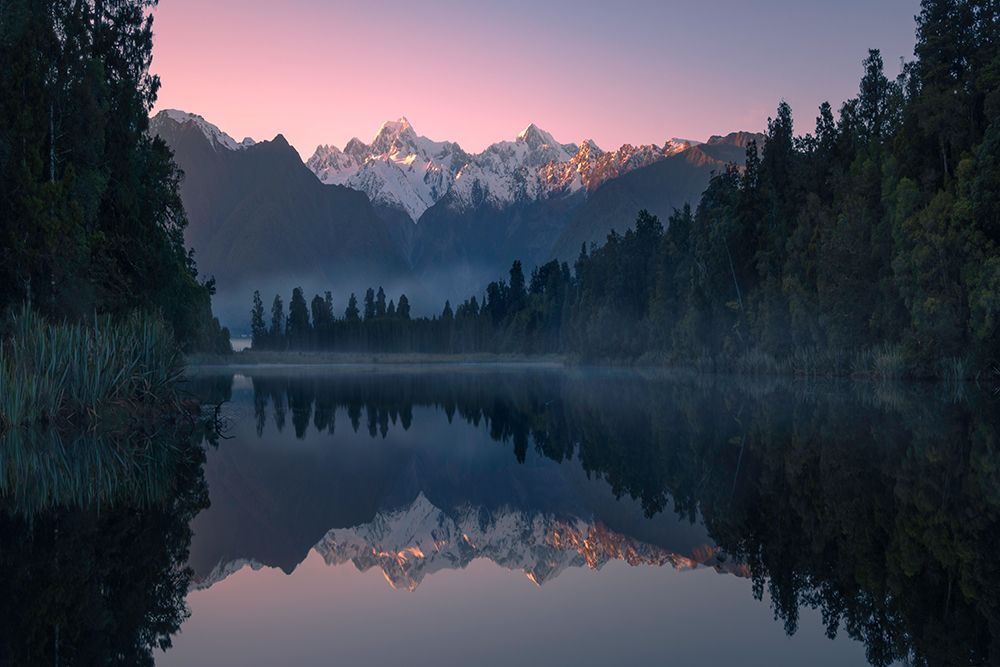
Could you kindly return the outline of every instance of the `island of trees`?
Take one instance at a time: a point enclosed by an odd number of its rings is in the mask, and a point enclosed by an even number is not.
[[[984,0],[925,0],[918,18],[916,60],[905,64],[897,79],[887,77],[880,52],[872,50],[864,61],[858,95],[835,110],[828,102],[820,106],[812,133],[796,135],[790,106],[782,101],[769,124],[763,146],[749,145],[745,168],[731,167],[713,177],[697,208],[677,210],[666,222],[642,212],[626,234],[611,233],[601,247],[583,248],[573,266],[553,261],[526,274],[516,261],[507,277],[455,307],[449,303],[433,318],[412,318],[405,295],[387,303],[383,290],[365,294],[362,308],[353,294],[339,318],[329,293],[308,303],[300,289],[292,294],[286,316],[281,298],[273,300],[268,317],[259,294],[254,296],[253,347],[374,351],[565,353],[588,359],[631,359],[683,364],[718,370],[970,377],[994,368],[1000,353],[1000,8]]]

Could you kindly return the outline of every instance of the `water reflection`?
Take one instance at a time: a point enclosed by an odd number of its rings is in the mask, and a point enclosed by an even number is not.
[[[191,535],[190,520],[208,504],[202,469],[204,458],[200,435],[64,433],[51,431],[15,431],[0,437],[0,665],[153,665],[153,649],[169,647],[187,613],[185,599],[192,573],[186,566]]]
[[[745,382],[614,372],[552,371],[370,372],[261,370],[238,377],[200,376],[193,389],[216,395],[232,393],[233,436],[207,463],[214,508],[198,517],[191,559],[197,587],[209,587],[246,564],[294,570],[313,548],[331,565],[350,561],[360,569],[380,568],[391,585],[413,590],[434,570],[464,567],[480,556],[519,571],[541,585],[569,567],[599,568],[610,560],[684,568],[703,565],[752,579],[757,597],[767,595],[789,634],[797,630],[801,608],[819,608],[829,637],[842,633],[864,643],[871,664],[975,665],[1000,663],[1000,567],[994,553],[1000,534],[1000,460],[997,404],[988,391],[870,385]],[[484,433],[493,446],[476,441]]]
[[[434,574],[454,569],[475,577],[477,560],[524,574],[544,596],[573,571],[611,582],[622,582],[622,567],[644,573],[701,568],[727,581],[751,580],[756,596],[767,599],[789,634],[816,622],[806,609],[817,609],[827,634],[861,641],[871,664],[979,665],[1000,663],[1000,450],[1000,409],[990,390],[925,386],[734,381],[610,371],[513,370],[269,370],[196,374],[188,389],[209,402],[222,403],[231,439],[207,448],[200,433],[128,434],[13,432],[0,440],[0,664],[153,664],[154,649],[169,647],[187,617],[186,596],[211,589],[245,566],[294,572],[311,554],[331,567],[343,565],[381,574],[406,599],[419,597]],[[604,588],[605,613],[628,608],[632,599],[615,596],[614,585]],[[615,635],[626,646],[649,640],[625,629]],[[559,621],[552,613],[532,620],[545,628]],[[548,598],[556,611],[566,598]]]

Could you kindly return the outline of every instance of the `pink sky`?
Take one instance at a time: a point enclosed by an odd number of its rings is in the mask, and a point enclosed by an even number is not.
[[[917,0],[845,0],[837,3],[784,0],[693,2],[648,1],[592,3],[563,0],[510,0],[506,2],[349,2],[314,0],[163,0],[154,13],[155,43],[153,69],[163,80],[157,109],[177,108],[200,114],[236,138],[269,139],[280,132],[307,158],[320,142],[342,146],[354,135],[368,142],[383,121],[406,115],[420,135],[459,142],[466,150],[478,151],[494,141],[511,138],[532,121],[567,143],[592,138],[605,149],[627,143],[661,143],[671,136],[698,139],[738,129],[761,130],[781,98],[792,103],[800,132],[810,131],[818,104],[828,98],[835,106],[855,93],[867,47],[881,48],[891,74],[896,74],[900,57],[911,57]]]

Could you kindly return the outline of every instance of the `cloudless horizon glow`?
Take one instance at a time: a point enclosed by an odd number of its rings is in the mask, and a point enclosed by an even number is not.
[[[811,132],[819,103],[829,101],[836,107],[856,93],[868,48],[881,48],[889,76],[898,74],[900,58],[912,59],[919,0],[817,2],[721,0],[711,4],[662,0],[591,4],[557,0],[468,3],[447,0],[415,6],[398,0],[370,3],[312,0],[286,0],[278,4],[259,0],[164,0],[154,12],[154,56],[151,70],[163,80],[156,109],[177,108],[200,114],[239,140],[248,135],[260,141],[282,133],[306,160],[320,143],[342,146],[354,136],[368,143],[383,121],[406,116],[418,133],[436,140],[456,140],[466,151],[477,152],[496,141],[512,138],[532,121],[566,143],[592,138],[605,150],[625,144],[662,143],[672,136],[699,140],[737,130],[762,131],[781,99],[791,103],[798,133]]]

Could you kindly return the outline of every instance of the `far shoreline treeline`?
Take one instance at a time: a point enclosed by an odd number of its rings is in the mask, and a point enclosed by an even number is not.
[[[411,318],[405,296],[387,304],[384,292],[368,290],[362,314],[353,294],[342,318],[335,318],[330,293],[307,304],[300,289],[293,293],[286,317],[280,297],[274,300],[268,327],[259,294],[254,297],[254,348],[398,352],[443,352],[560,353],[588,360],[619,360],[690,366],[709,371],[967,379],[1000,370],[1000,121],[1000,7],[975,0],[924,0],[917,22],[916,61],[905,64],[895,81],[886,77],[881,54],[873,49],[865,60],[858,95],[835,112],[828,102],[820,106],[813,133],[795,135],[790,106],[782,101],[761,145],[749,144],[745,168],[733,167],[714,175],[697,208],[674,211],[666,225],[644,211],[625,234],[611,233],[602,247],[583,248],[574,266],[553,261],[536,268],[527,282],[520,263],[515,261],[508,279],[490,283],[483,298],[475,297],[432,318]]]

